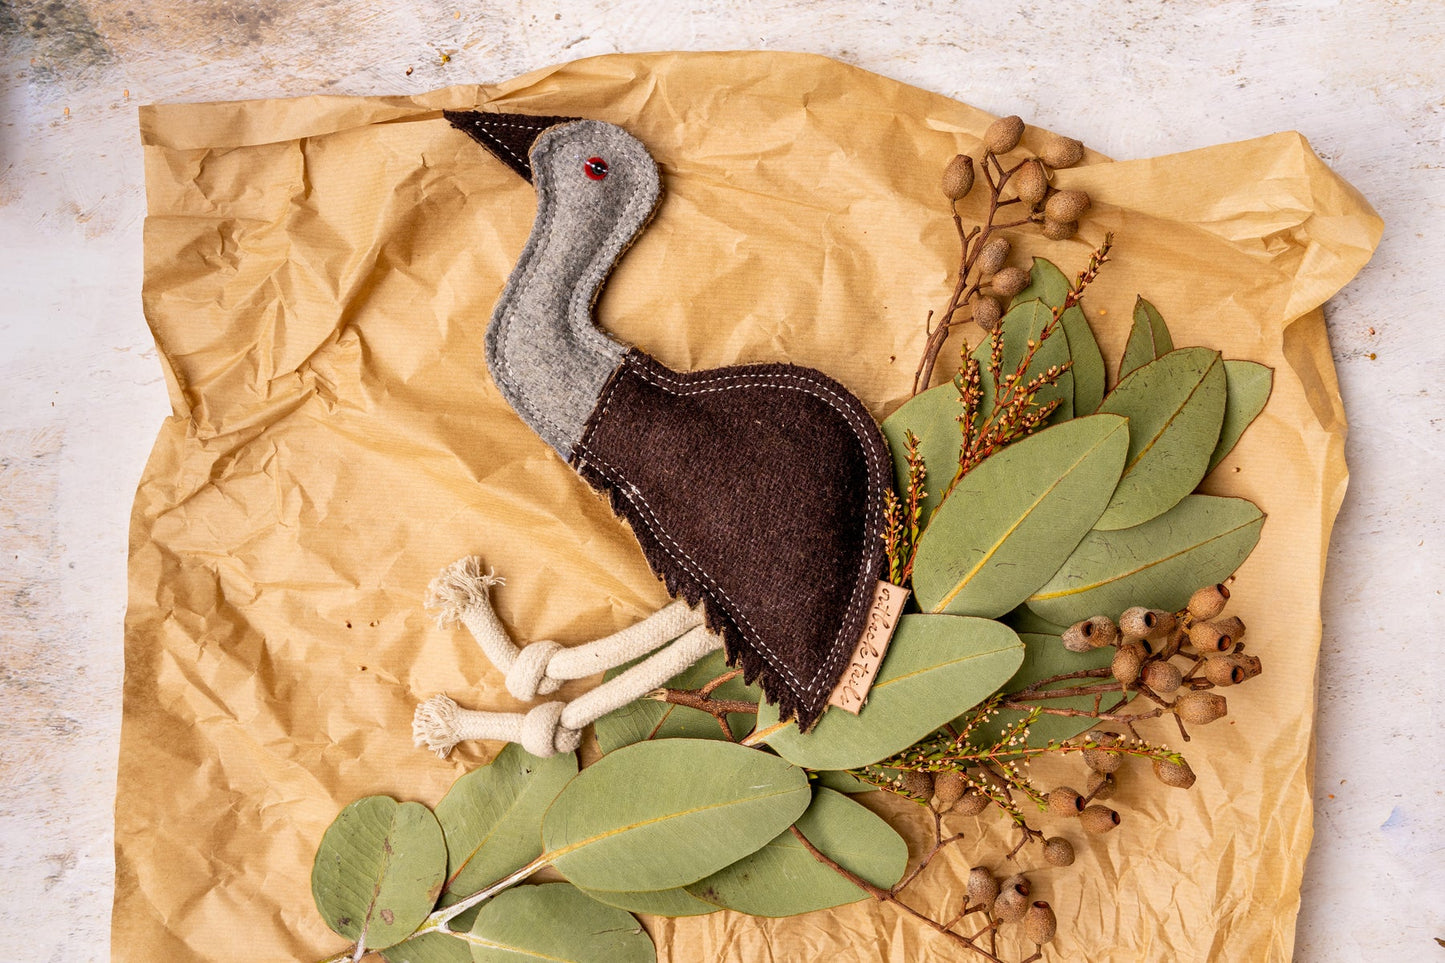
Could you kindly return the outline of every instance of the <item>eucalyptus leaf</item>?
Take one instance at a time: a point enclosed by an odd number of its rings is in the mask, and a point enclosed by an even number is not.
[[[1224,581],[1247,558],[1258,540],[1265,516],[1253,503],[1243,499],[1191,494],[1167,513],[1130,529],[1091,532],[1049,582],[1028,599],[1028,607],[1042,617],[1059,624],[1070,624],[1100,614],[1116,618],[1128,607],[1139,605],[1173,611],[1182,608],[1196,588]]]
[[[1015,298],[1015,303],[1001,320],[1003,344],[1001,375],[1006,378],[1014,374],[1023,360],[1029,341],[1040,342],[1025,376],[1026,382],[1054,366],[1062,366],[1070,360],[1070,345],[1059,327],[1040,343],[1044,329],[1052,320],[1052,309],[1039,299],[1020,303]],[[1046,386],[1035,395],[1035,404],[1042,406],[1057,399],[1060,403],[1053,417],[1056,422],[1074,417],[1074,383],[1072,369],[1063,371],[1054,385]],[[998,389],[988,371],[992,348],[991,339],[986,337],[971,350],[971,355],[980,365],[982,396],[980,403],[979,424],[985,420],[993,409]]]
[[[634,744],[605,755],[574,778],[548,809],[543,821],[543,843],[550,863],[576,884],[589,890],[646,891],[667,889],[691,883],[753,852],[792,823],[807,808],[810,793],[805,772],[780,759],[730,742],[687,739],[668,739]]]
[[[472,963],[472,956],[467,944],[463,940],[440,933],[432,933],[419,937],[409,938],[382,951],[380,955],[390,963]],[[464,928],[456,919],[449,925],[459,930]],[[468,929],[472,914],[468,914]]]
[[[486,887],[541,855],[541,824],[544,811],[566,784],[578,773],[577,761],[574,753],[561,753],[544,759],[531,755],[516,744],[507,744],[491,762],[460,777],[436,806],[436,816],[446,838],[448,882],[443,902],[446,906]]]
[[[312,893],[317,907],[330,929],[344,937],[363,942],[369,949],[383,949],[406,939],[431,913],[446,877],[446,851],[442,831],[431,811],[419,803],[399,803],[387,796],[368,796],[347,805],[323,835],[312,869]]]
[[[634,891],[626,892],[595,890],[586,891],[592,897],[606,904],[631,912],[671,918],[678,918],[705,915],[716,912],[722,907],[705,901],[693,895],[684,886],[669,889],[653,891]]]
[[[963,478],[936,513],[921,538],[915,556],[912,583],[919,606],[928,612],[997,617],[1023,602],[1061,566],[1108,505],[1122,470],[1130,439],[1129,421],[1111,414],[1080,418],[1046,429],[986,459]]]
[[[1000,619],[1022,637],[1024,634],[1047,635],[1061,636],[1068,627],[1057,625],[1037,615],[1026,604],[1018,607],[1004,616]]]
[[[902,498],[908,490],[908,475],[906,433],[911,430],[919,441],[919,451],[926,469],[924,484],[926,496],[922,501],[922,519],[926,523],[939,502],[942,491],[951,482],[958,468],[962,439],[959,418],[962,412],[959,389],[951,382],[928,389],[909,400],[881,423],[893,457],[896,490]]]
[[[748,738],[766,742],[785,759],[813,770],[851,769],[874,763],[906,748],[990,695],[1018,669],[1024,649],[1013,631],[996,621],[962,616],[916,613],[903,615],[863,710],[856,716],[834,709],[825,713],[810,732],[804,735],[793,722],[780,723],[776,706],[761,705],[757,732]]]
[[[1138,525],[1167,511],[1195,488],[1203,477],[1220,435],[1225,406],[1226,384],[1223,362],[1218,353],[1200,347],[1175,350],[1131,373],[1104,399],[1100,412],[1128,416],[1130,437],[1128,459],[1113,498],[1094,527],[1113,531]]]
[[[1245,430],[1262,411],[1272,392],[1273,370],[1264,365],[1253,362],[1237,360],[1224,360],[1227,388],[1226,407],[1219,440],[1209,460],[1207,471],[1212,471],[1231,451]]]
[[[597,720],[595,727],[597,740],[604,753],[647,739],[677,738],[723,739],[722,729],[712,715],[697,709],[645,699],[636,699]],[[699,688],[728,670],[723,652],[717,651],[706,656],[689,668],[664,684],[668,688],[687,689]],[[758,688],[745,684],[740,675],[713,690],[713,698],[759,702],[762,698]],[[729,715],[729,723],[735,738],[739,738],[752,728],[754,717],[750,712]],[[643,657],[607,672],[604,678],[610,680],[647,657]]]
[[[1120,364],[1119,377],[1120,381],[1135,370],[1173,351],[1174,347],[1170,333],[1161,315],[1153,305],[1142,297],[1137,297],[1133,313],[1133,323]]]
[[[687,887],[695,895],[721,907],[761,917],[786,917],[854,902],[868,897],[864,891],[813,857],[789,828],[751,855]],[[794,824],[813,846],[844,868],[878,887],[889,888],[903,875],[908,859],[907,843],[886,821],[846,796],[827,789],[817,789],[810,807]]]
[[[821,770],[812,773],[815,788],[824,788],[846,794],[857,794],[875,791],[877,787],[860,779],[848,772],[835,770]]]
[[[1073,411],[1076,416],[1095,412],[1105,395],[1106,370],[1103,357],[1094,334],[1081,306],[1076,305],[1064,312],[1060,319],[1073,363],[1071,370],[1073,381]],[[1051,262],[1042,258],[1034,258],[1030,274],[1030,285],[1012,300],[1013,306],[1037,298],[1052,309],[1063,305],[1071,289],[1070,280]]]
[[[596,901],[567,882],[514,887],[498,895],[483,906],[471,930],[471,956],[475,963],[520,963],[531,960],[553,963],[655,963],[656,949],[641,924],[627,912]]]
[[[1080,654],[1068,651],[1057,634],[1020,633],[1025,649],[1024,659],[1017,672],[1001,688],[1002,692],[1013,693],[1041,680],[1064,674],[1109,666],[1116,650],[1111,645]],[[1097,723],[1095,719],[1043,714],[1030,729],[1028,744],[1041,747],[1051,741],[1059,742],[1084,732]],[[1004,730],[1028,714],[1023,710],[1001,709],[998,715],[975,728],[970,740],[975,746],[991,743]],[[1094,697],[1086,695],[1047,700],[1039,705],[1062,709],[1093,710]],[[1081,686],[1108,679],[1070,679],[1047,688]],[[1114,696],[1105,696],[1109,703],[1124,693],[1121,688]]]

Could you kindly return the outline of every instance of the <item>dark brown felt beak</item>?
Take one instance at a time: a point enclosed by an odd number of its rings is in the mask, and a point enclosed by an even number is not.
[[[473,111],[443,111],[444,117],[455,127],[464,132],[530,183],[533,179],[529,154],[532,144],[546,129],[577,119],[568,117],[494,113]]]

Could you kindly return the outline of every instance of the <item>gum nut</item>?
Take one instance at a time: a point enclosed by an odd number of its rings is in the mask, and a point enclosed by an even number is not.
[[[1048,188],[1047,175],[1043,166],[1038,160],[1029,160],[1014,174],[1013,181],[1018,197],[1031,208],[1035,207],[1045,198]]]
[[[1078,231],[1078,221],[1061,222],[1046,217],[1042,229],[1042,233],[1047,240],[1060,241],[1067,240],[1073,237]]]
[[[1117,788],[1117,777],[1111,773],[1090,772],[1086,788],[1087,794],[1093,800],[1106,801],[1115,795]]]
[[[1187,763],[1182,760],[1177,763],[1168,760],[1156,758],[1153,762],[1153,769],[1157,778],[1166,785],[1173,787],[1187,789],[1193,785],[1196,779],[1195,775]]]
[[[1015,114],[995,120],[986,130],[983,139],[984,147],[996,154],[1003,154],[1013,150],[1018,144],[1023,134],[1025,126],[1021,118]]]
[[[995,236],[984,245],[978,256],[975,267],[980,277],[990,277],[1004,267],[1011,249],[1011,244],[1007,238],[1000,236]]]
[[[1069,627],[1062,635],[1061,640],[1064,647],[1071,652],[1080,653],[1091,651],[1092,647],[1089,637],[1091,626],[1089,621],[1083,621]]]
[[[973,905],[992,903],[1000,893],[1000,885],[998,879],[985,867],[979,866],[971,869],[967,882],[968,901]]]
[[[981,296],[972,304],[972,318],[985,331],[992,332],[998,328],[1002,315],[1002,309],[998,299],[987,296]]]
[[[1186,607],[1191,617],[1197,621],[1203,621],[1213,619],[1222,612],[1229,598],[1229,590],[1223,583],[1197,589],[1191,596]]]
[[[1111,666],[1111,671],[1115,679],[1123,685],[1130,685],[1138,680],[1143,660],[1142,647],[1137,643],[1129,643],[1116,650]]]
[[[951,810],[955,814],[966,816],[977,815],[987,808],[990,801],[987,796],[975,789],[970,788],[955,802]]]
[[[1241,642],[1245,635],[1245,623],[1235,615],[1212,623],[1220,630],[1230,638],[1232,644]]]
[[[1051,167],[1057,169],[1070,167],[1080,162],[1085,154],[1081,141],[1056,134],[1050,134],[1045,140],[1039,155],[1042,160]]]
[[[1113,751],[1096,748],[1083,750],[1084,763],[1095,772],[1111,773],[1115,771],[1121,766],[1123,761],[1121,756]]]
[[[1022,919],[1026,913],[1029,905],[1028,897],[1010,889],[1004,889],[995,900],[993,906],[993,916],[1003,922],[1016,922]]]
[[[1219,687],[1227,687],[1241,683],[1248,677],[1244,665],[1234,658],[1227,655],[1222,655],[1205,659],[1203,675],[1209,682]]]
[[[907,795],[921,799],[929,799],[934,793],[933,777],[929,773],[914,771],[906,771],[901,774],[901,788]]]
[[[1004,268],[994,275],[990,283],[991,290],[1004,298],[1011,298],[1024,290],[1028,285],[1030,280],[1028,272],[1017,266]]]
[[[1066,817],[1073,817],[1082,812],[1084,807],[1081,795],[1075,790],[1069,787],[1058,787],[1048,793],[1046,799],[1049,811],[1055,815]]]
[[[1224,697],[1212,692],[1204,691],[1190,691],[1179,696],[1173,709],[1181,720],[1189,724],[1204,725],[1223,717],[1227,714],[1227,701]]]
[[[1047,199],[1044,210],[1046,217],[1060,222],[1077,221],[1088,210],[1091,202],[1088,193],[1076,190],[1059,190]]]
[[[1071,865],[1075,860],[1075,853],[1072,844],[1066,839],[1062,837],[1050,837],[1044,841],[1044,860],[1052,866],[1063,867]]]
[[[946,197],[955,201],[963,198],[971,191],[975,177],[973,159],[967,155],[959,154],[954,157],[943,173],[941,186]]]
[[[1153,639],[1164,636],[1175,627],[1176,620],[1171,612],[1137,606],[1126,610],[1119,618],[1119,629],[1126,634],[1135,637]]]
[[[1226,651],[1233,646],[1233,641],[1215,622],[1196,622],[1189,630],[1189,636],[1190,644],[1197,650],[1201,652],[1213,651],[1218,652]]]
[[[934,784],[934,797],[939,804],[937,808],[944,810],[948,809],[961,798],[966,787],[966,783],[963,776],[955,771],[947,770],[938,773],[935,777]]]
[[[1031,885],[1027,879],[1023,874],[1014,874],[1004,879],[1001,883],[1001,892],[1014,892],[1026,898],[1030,895],[1031,889]]]
[[[1108,807],[1101,805],[1090,805],[1080,816],[1080,823],[1087,832],[1095,834],[1101,834],[1109,832],[1119,824],[1120,820],[1118,813]]]
[[[1024,916],[1023,929],[1026,937],[1037,945],[1042,945],[1051,941],[1057,932],[1057,923],[1055,915],[1048,903],[1044,901],[1035,901],[1029,907]]]
[[[1145,684],[1158,693],[1170,694],[1177,690],[1182,684],[1182,674],[1176,666],[1169,662],[1150,662],[1144,669],[1143,676]]]

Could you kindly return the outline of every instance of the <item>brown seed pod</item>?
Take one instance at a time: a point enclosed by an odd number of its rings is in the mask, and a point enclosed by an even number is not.
[[[1245,670],[1246,678],[1253,678],[1259,675],[1262,670],[1262,665],[1260,659],[1251,654],[1235,653],[1235,657]]]
[[[1028,285],[1030,280],[1028,272],[1017,266],[1004,268],[993,275],[990,285],[991,290],[996,294],[1005,298],[1011,298],[1025,289]]]
[[[1075,853],[1072,844],[1065,838],[1056,836],[1045,839],[1043,853],[1045,861],[1053,866],[1064,867],[1071,865],[1075,860]]]
[[[1155,639],[1162,638],[1175,627],[1177,621],[1173,614],[1165,611],[1136,606],[1125,611],[1119,618],[1119,628],[1126,635],[1139,638]]]
[[[945,196],[954,201],[960,200],[971,191],[975,178],[974,162],[971,157],[958,153],[945,169],[942,178],[942,189]]]
[[[1110,773],[1116,771],[1123,763],[1122,757],[1117,753],[1109,750],[1097,748],[1083,750],[1083,758],[1086,765],[1094,772]]]
[[[1247,672],[1239,657],[1228,655],[1220,655],[1206,659],[1204,663],[1203,675],[1210,682],[1219,687],[1226,687],[1241,683],[1248,678]]]
[[[1002,315],[1002,308],[1000,302],[997,298],[984,295],[977,298],[972,305],[972,318],[982,329],[991,333],[999,327]]]
[[[1174,711],[1183,722],[1196,725],[1205,725],[1227,715],[1227,700],[1223,696],[1207,691],[1189,691],[1180,695],[1174,706]]]
[[[1182,760],[1178,763],[1156,758],[1153,762],[1153,769],[1156,776],[1160,781],[1169,786],[1179,788],[1188,789],[1194,784],[1196,777],[1187,763]]]
[[[1234,641],[1221,627],[1217,622],[1196,622],[1189,630],[1189,639],[1192,646],[1200,652],[1224,652],[1232,648]]]
[[[1057,930],[1057,923],[1055,915],[1048,903],[1044,901],[1034,901],[1026,911],[1023,921],[1023,928],[1026,938],[1041,946],[1051,941],[1055,937]]]
[[[994,121],[985,131],[983,142],[986,149],[996,154],[1003,154],[1013,150],[1018,144],[1023,134],[1025,125],[1018,115],[1010,115]]]
[[[1242,641],[1245,635],[1245,623],[1235,615],[1212,623],[1223,633],[1228,636],[1232,644],[1236,644]]]
[[[1046,217],[1042,229],[1042,233],[1045,238],[1055,241],[1061,241],[1070,239],[1078,232],[1078,221],[1059,222]]]
[[[1203,621],[1213,619],[1222,612],[1230,596],[1229,589],[1222,583],[1197,589],[1191,596],[1187,604],[1187,610],[1192,618],[1198,621]]]
[[[1119,636],[1118,627],[1106,616],[1096,616],[1077,623],[1066,630],[1062,637],[1063,646],[1071,651],[1081,653],[1105,646],[1114,644]]]
[[[1182,673],[1175,665],[1166,661],[1154,661],[1145,666],[1143,672],[1143,682],[1157,693],[1168,695],[1176,691],[1182,685]]]
[[[1047,199],[1044,210],[1046,217],[1059,222],[1077,221],[1090,207],[1091,199],[1086,192],[1075,190],[1059,190]]]
[[[1080,815],[1080,823],[1087,832],[1095,834],[1101,834],[1109,832],[1119,824],[1120,820],[1119,814],[1108,807],[1095,804],[1087,807]]]
[[[979,277],[990,277],[1004,267],[1011,250],[1011,245],[1008,239],[1002,236],[994,236],[984,245],[977,258],[975,265]]]
[[[1055,134],[1049,134],[1045,139],[1039,154],[1040,159],[1054,169],[1069,168],[1083,160],[1084,150],[1082,143],[1075,139]]]
[[[941,811],[947,810],[961,798],[966,788],[966,783],[963,776],[958,771],[946,770],[936,774],[934,781],[934,798],[935,808]]]
[[[1048,181],[1045,169],[1039,161],[1031,159],[1025,162],[1013,176],[1012,180],[1019,198],[1032,209],[1046,198],[1048,188]]]
[[[971,816],[981,813],[988,806],[990,801],[987,796],[975,789],[969,788],[964,793],[953,805],[951,812],[958,815]]]
[[[901,772],[901,790],[906,794],[914,798],[927,799],[934,794],[934,780],[932,775],[927,772],[910,771]]]
[[[1029,901],[1027,895],[1019,895],[1016,891],[1009,889],[1004,889],[993,903],[993,916],[1000,921],[1012,923],[1021,920],[1027,912]]]
[[[988,904],[993,902],[998,896],[1000,892],[1000,884],[997,878],[985,867],[979,866],[971,869],[967,881],[967,895],[968,903],[972,905]]]
[[[1048,793],[1046,799],[1049,811],[1058,816],[1071,817],[1079,815],[1083,811],[1084,807],[1081,795],[1075,790],[1069,787],[1058,787]]]
[[[1106,801],[1115,795],[1117,788],[1117,777],[1112,773],[1091,772],[1086,786],[1087,795],[1093,800]]]
[[[1142,644],[1135,642],[1129,642],[1119,647],[1114,656],[1111,666],[1111,670],[1115,679],[1123,685],[1130,685],[1138,680],[1145,655]]]

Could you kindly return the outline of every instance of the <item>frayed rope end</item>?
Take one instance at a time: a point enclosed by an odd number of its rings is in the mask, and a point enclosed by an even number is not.
[[[438,694],[416,707],[412,727],[415,746],[429,748],[444,760],[459,740],[459,707],[455,701],[443,694]]]
[[[479,556],[469,556],[455,562],[442,571],[428,586],[425,609],[434,612],[438,628],[445,628],[462,620],[465,610],[479,603],[488,604],[490,587],[505,585],[505,580],[495,574],[495,570],[483,571],[482,560]]]

